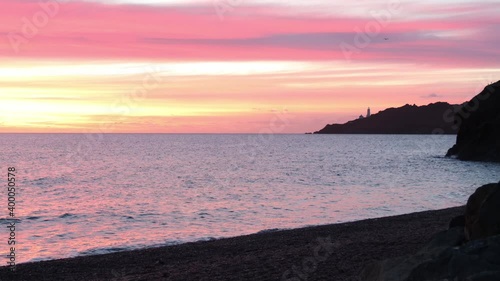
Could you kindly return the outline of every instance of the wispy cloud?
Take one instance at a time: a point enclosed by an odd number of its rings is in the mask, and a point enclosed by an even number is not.
[[[115,128],[120,131],[203,132],[256,132],[276,108],[287,108],[298,117],[286,132],[311,132],[313,123],[330,118],[344,121],[359,115],[360,110],[370,106],[374,111],[407,103],[423,104],[445,98],[450,102],[461,102],[476,93],[479,84],[499,79],[500,71],[496,58],[500,57],[500,38],[495,35],[500,28],[500,2],[487,0],[457,4],[449,0],[399,1],[400,11],[389,18],[390,24],[385,25],[347,60],[341,43],[354,45],[368,24],[377,24],[377,16],[388,9],[388,0],[355,1],[300,0],[294,1],[263,0],[243,1],[220,20],[210,1],[151,0],[77,1],[36,1],[4,0],[2,4],[0,34],[0,111],[1,131],[34,130],[39,126],[68,131],[94,128],[101,122],[121,122]],[[152,70],[163,81],[125,116],[113,112],[110,108],[115,101],[126,99]],[[39,3],[58,3],[57,8],[44,9]]]
[[[36,37],[20,44],[18,57],[88,59],[225,60],[342,60],[344,55],[338,45],[342,42],[351,42],[356,35],[355,27],[362,27],[369,21],[374,20],[367,5],[365,17],[344,15],[338,16],[309,13],[303,14],[291,7],[277,6],[274,2],[267,6],[240,6],[249,17],[233,17],[230,22],[220,22],[214,19],[212,7],[206,4],[172,5],[156,7],[144,5],[107,5],[99,3],[73,1],[61,4],[59,12]],[[471,3],[452,6],[447,3],[436,3],[432,5],[421,5],[420,10],[421,18],[409,10],[401,12],[401,16],[393,19],[391,24],[384,28],[380,37],[354,59],[363,60],[438,63],[456,65],[458,57],[464,63],[489,66],[496,64],[490,57],[499,55],[498,40],[491,32],[500,28],[500,22],[492,10],[500,10],[500,3]],[[5,4],[8,8],[0,12],[3,22],[1,33],[15,32],[22,35],[23,18],[29,18],[37,8],[37,2],[7,0]],[[5,55],[15,55],[10,44],[4,44],[0,51]],[[264,9],[267,13],[258,13]]]
[[[431,94],[421,96],[421,98],[427,99],[431,99],[440,98],[443,96],[435,93],[431,93]]]

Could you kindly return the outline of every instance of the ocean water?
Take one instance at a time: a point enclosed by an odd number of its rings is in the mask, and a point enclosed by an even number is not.
[[[2,180],[7,185],[7,167],[15,167],[17,188],[15,213],[17,219],[16,238],[17,262],[24,262],[110,252],[248,234],[271,229],[282,229],[350,221],[462,205],[479,185],[500,181],[500,164],[465,162],[442,157],[455,141],[455,136],[443,135],[194,135],[131,134],[88,135],[82,134],[4,134],[0,136]],[[7,191],[3,189],[0,202],[0,218],[7,218]],[[6,219],[1,219],[3,236],[7,236]],[[9,253],[6,241],[0,251]]]

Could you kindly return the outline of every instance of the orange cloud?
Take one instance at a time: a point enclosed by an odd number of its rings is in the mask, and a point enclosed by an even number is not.
[[[451,6],[445,3],[425,4],[405,4],[400,13],[380,21],[370,13],[371,8],[367,7],[366,13],[301,13],[300,7],[272,5],[239,6],[238,11],[221,22],[211,5],[198,4],[161,6],[139,5],[112,5],[83,1],[56,2],[51,0],[41,2],[6,0],[0,13],[3,23],[0,27],[0,132],[80,132],[88,130],[102,130],[112,132],[221,132],[237,133],[260,132],[273,118],[273,111],[286,109],[296,118],[282,131],[297,133],[316,130],[326,123],[341,122],[355,118],[369,106],[375,111],[408,103],[425,104],[439,99],[456,103],[466,101],[488,82],[497,81],[500,71],[494,58],[500,57],[499,39],[493,35],[500,26],[496,11],[500,10],[500,4],[479,2]]]

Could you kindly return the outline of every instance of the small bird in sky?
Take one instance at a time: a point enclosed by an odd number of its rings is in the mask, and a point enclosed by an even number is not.
[[[389,40],[389,38],[385,37],[384,40]]]

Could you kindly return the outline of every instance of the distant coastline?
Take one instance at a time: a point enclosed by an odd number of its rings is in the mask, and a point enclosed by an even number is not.
[[[442,102],[438,102],[423,106],[411,105],[407,104],[401,107],[395,108],[389,108],[372,115],[369,108],[366,117],[361,115],[358,119],[350,121],[344,124],[329,124],[319,131],[314,132],[314,134],[457,134],[458,128],[454,123],[454,115],[456,111],[461,106]]]

